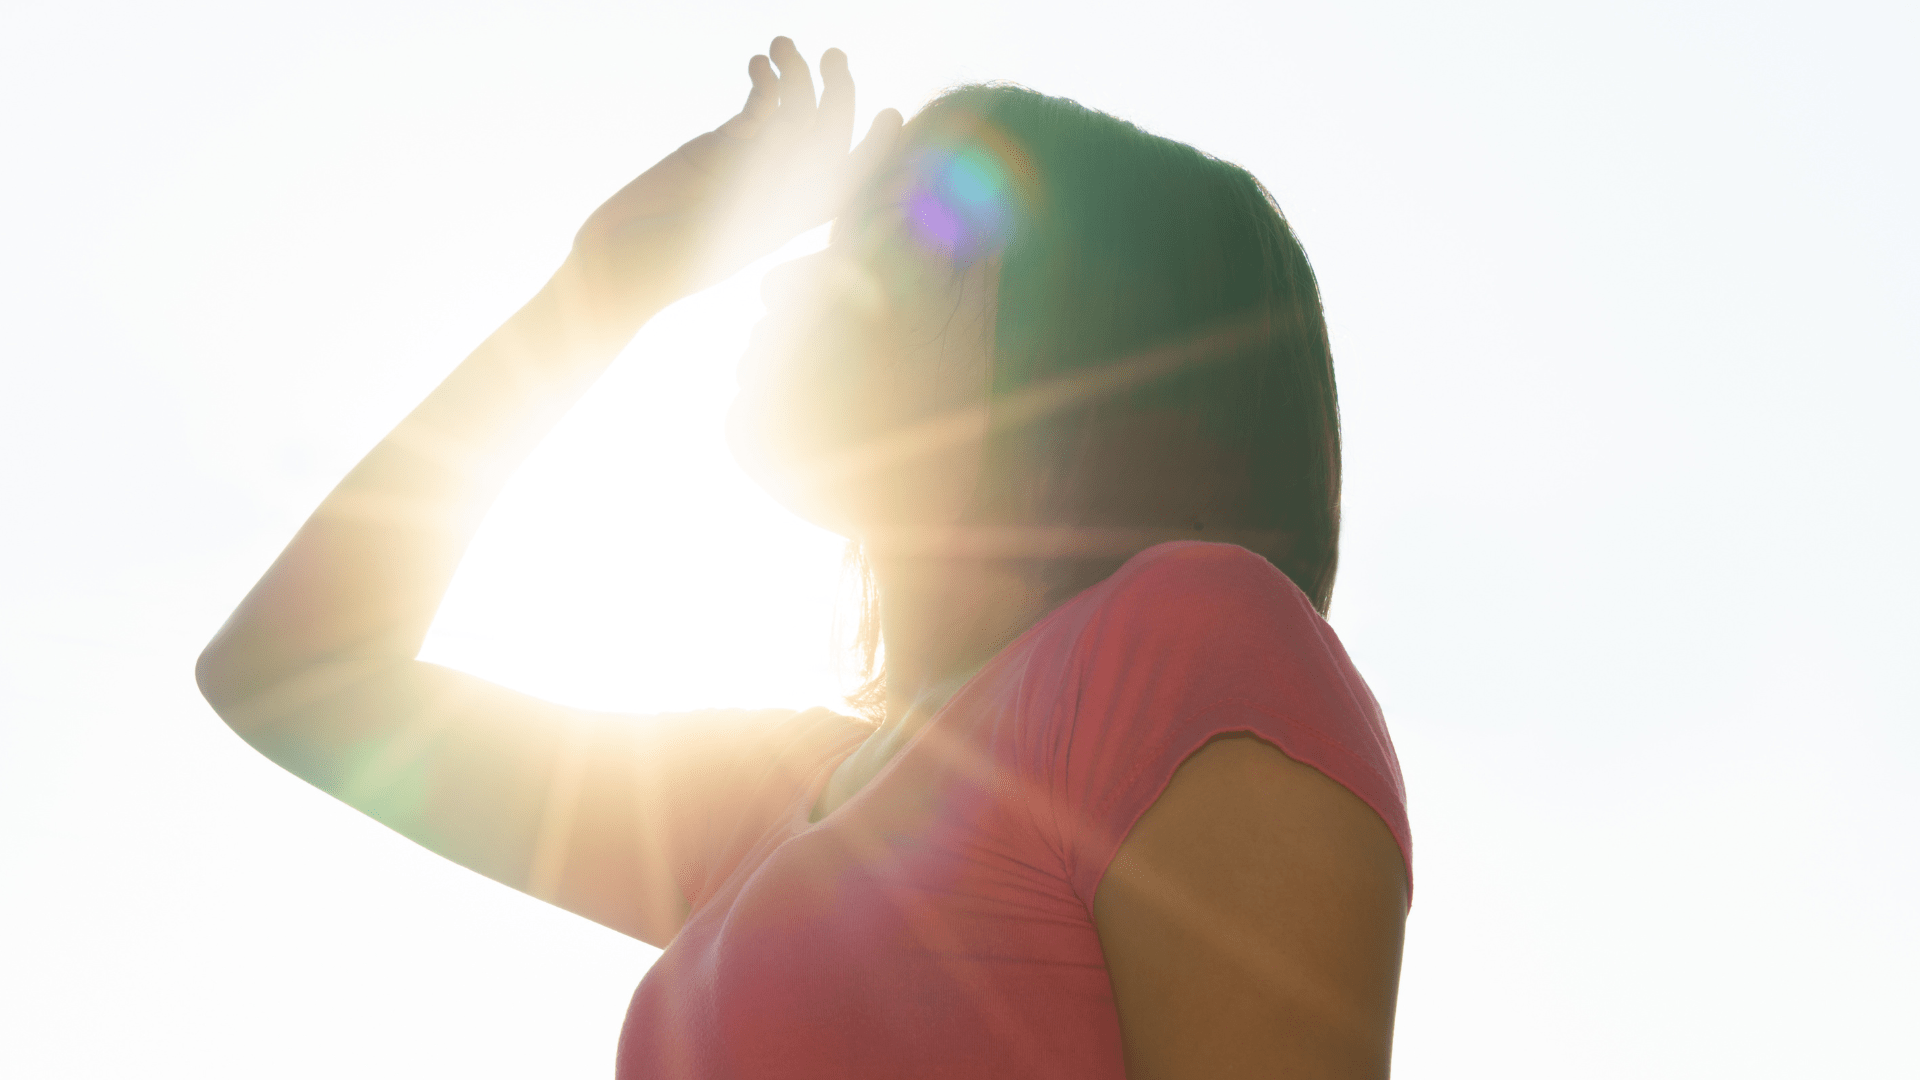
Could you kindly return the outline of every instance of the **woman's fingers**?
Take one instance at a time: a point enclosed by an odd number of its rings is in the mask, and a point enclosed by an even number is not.
[[[857,193],[876,169],[886,160],[897,143],[904,121],[900,113],[892,108],[882,109],[874,118],[867,135],[852,151],[841,174],[837,179],[833,202],[835,212]]]
[[[820,69],[822,86],[815,123],[820,146],[835,154],[843,153],[850,143],[854,121],[855,90],[845,54],[837,48],[828,50],[821,56]]]
[[[886,108],[879,111],[871,122],[868,134],[852,152],[852,157],[856,165],[863,165],[870,168],[886,155],[896,141],[904,125],[904,119],[898,111],[892,108]]]
[[[791,39],[783,36],[774,38],[768,54],[779,71],[780,103],[784,118],[803,130],[810,124],[816,109],[815,91],[810,69]]]
[[[764,54],[751,57],[748,70],[752,85],[748,100],[742,112],[758,120],[765,120],[772,116],[778,107],[780,95],[780,81],[769,58]]]
[[[764,55],[756,55],[749,60],[748,72],[752,85],[747,99],[740,112],[720,126],[720,132],[734,138],[750,139],[757,135],[760,128],[777,110],[779,102],[779,80],[768,57]]]

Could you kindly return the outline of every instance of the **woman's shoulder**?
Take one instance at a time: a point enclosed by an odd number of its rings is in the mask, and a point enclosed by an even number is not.
[[[1195,684],[1195,690],[1238,682],[1292,692],[1316,681],[1344,691],[1359,690],[1367,708],[1373,705],[1336,634],[1297,586],[1267,559],[1246,548],[1226,543],[1174,541],[1140,551],[1102,584],[1082,595],[1073,635],[1082,673],[1096,675],[1103,669],[1132,678],[1144,667],[1163,680],[1177,672]]]
[[[1145,550],[1115,575],[1117,585],[1104,613],[1105,630],[1092,643],[1096,650],[1131,667],[1147,666],[1162,680],[1178,677],[1202,695],[1225,689],[1252,705],[1285,713],[1298,722],[1321,727],[1340,741],[1385,742],[1385,728],[1379,705],[1333,628],[1292,580],[1263,556],[1233,544],[1180,541]]]
[[[1091,598],[1108,619],[1121,618],[1163,630],[1188,631],[1231,624],[1256,615],[1265,622],[1277,619],[1318,635],[1326,626],[1311,603],[1287,575],[1261,555],[1235,544],[1197,541],[1171,541],[1148,548],[1132,557],[1097,589],[1101,595]]]
[[[1070,706],[1050,714],[1067,730],[1053,733],[1065,792],[1085,820],[1105,823],[1101,844],[1112,844],[1159,793],[1183,761],[1213,739],[1235,734],[1253,735],[1347,788],[1376,810],[1405,850],[1410,850],[1401,770],[1379,706],[1331,627],[1287,576],[1254,551],[1228,544],[1179,541],[1144,550],[1113,575],[1088,607],[1071,666]]]

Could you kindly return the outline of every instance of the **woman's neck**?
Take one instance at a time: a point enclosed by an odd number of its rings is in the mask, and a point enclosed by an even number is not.
[[[972,674],[1046,614],[1056,604],[1049,589],[1031,574],[1008,560],[906,555],[875,560],[873,568],[879,595],[886,670],[886,728],[912,727],[936,710]]]

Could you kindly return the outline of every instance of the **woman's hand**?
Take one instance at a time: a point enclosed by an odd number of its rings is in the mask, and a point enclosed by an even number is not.
[[[899,112],[883,109],[863,142],[850,153],[855,90],[844,53],[831,48],[820,59],[822,90],[816,102],[812,72],[791,40],[778,36],[767,54],[754,56],[747,67],[753,85],[742,111],[715,129],[688,142],[627,185],[592,214],[577,235],[567,266],[597,316],[635,325],[656,309],[720,280],[803,231],[830,219],[863,177],[891,146],[903,123]]]

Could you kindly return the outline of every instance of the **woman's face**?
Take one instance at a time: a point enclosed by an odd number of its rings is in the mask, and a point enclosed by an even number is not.
[[[769,273],[762,288],[768,314],[757,327],[739,369],[739,392],[729,418],[729,437],[737,459],[770,493],[810,521],[852,538],[867,539],[878,530],[934,528],[953,523],[970,503],[979,475],[988,399],[998,276],[998,258],[983,256],[962,267],[921,235],[898,191],[875,212],[840,224],[827,250],[783,264]]]

